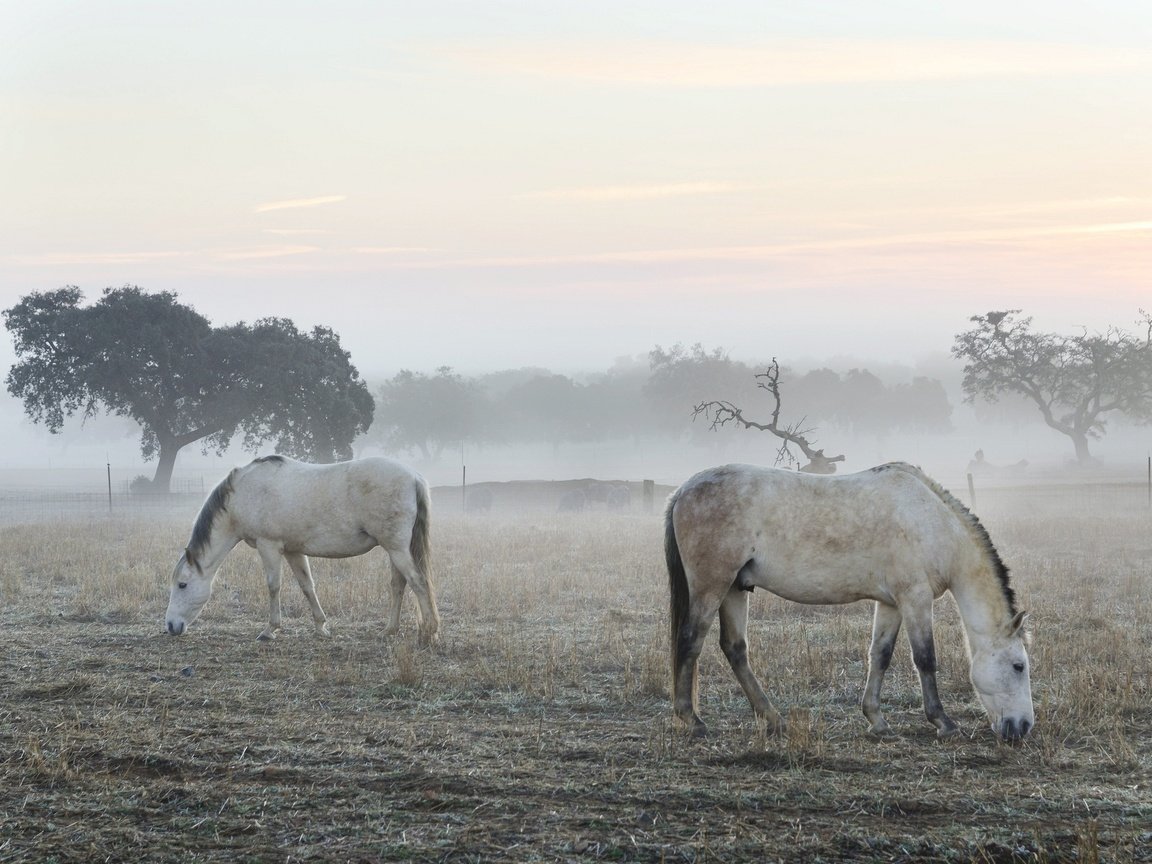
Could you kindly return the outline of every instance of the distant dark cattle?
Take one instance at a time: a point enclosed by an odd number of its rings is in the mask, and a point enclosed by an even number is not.
[[[558,505],[559,512],[583,512],[587,504],[587,498],[583,489],[572,489],[561,496]]]
[[[631,505],[631,492],[630,487],[626,484],[617,484],[611,486],[608,492],[606,503],[609,510],[623,510],[630,509]]]
[[[487,488],[477,488],[470,491],[467,495],[465,508],[467,512],[491,512],[494,501],[494,495],[491,489]]]
[[[1024,472],[1028,466],[1028,461],[1023,459],[1011,465],[995,465],[985,460],[983,450],[976,450],[975,458],[968,463],[968,472],[974,475],[994,476],[1010,476]]]
[[[611,489],[611,484],[595,481],[591,481],[583,489],[587,504],[598,503],[606,503]]]

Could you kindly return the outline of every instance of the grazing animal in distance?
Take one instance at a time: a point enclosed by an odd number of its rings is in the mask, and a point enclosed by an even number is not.
[[[983,449],[978,449],[975,454],[974,459],[969,461],[967,468],[968,472],[975,475],[995,477],[1000,476],[1011,476],[1023,473],[1028,467],[1028,461],[1024,458],[1011,465],[995,465],[985,460]]]
[[[628,510],[631,506],[631,491],[629,486],[625,483],[613,484],[609,490],[607,496],[606,505],[609,510]]]
[[[613,484],[591,479],[584,487],[583,492],[587,504],[591,505],[595,503],[605,504]]]
[[[1006,569],[982,524],[950,493],[911,464],[891,463],[858,473],[833,478],[748,465],[725,465],[697,473],[670,496],[665,514],[665,549],[670,589],[670,623],[674,714],[700,736],[707,731],[698,714],[698,659],[711,622],[720,615],[720,646],[757,716],[782,729],[783,719],[763,691],[748,662],[746,639],[748,593],[757,587],[802,604],[839,604],[870,599],[876,604],[862,709],[874,733],[890,732],[880,709],[881,687],[901,625],[905,624],[922,689],[925,714],[944,738],[960,729],[944,710],[937,691],[932,601],[949,590],[964,624],[972,684],[997,735],[1010,742],[1025,737],[1034,725],[1024,612],[1018,611]]]
[[[489,488],[481,487],[470,490],[467,495],[465,503],[466,512],[491,512],[494,501],[494,492]]]
[[[563,494],[560,498],[558,504],[558,510],[561,512],[583,512],[587,504],[587,499],[584,491],[580,489],[571,489]]]
[[[257,550],[265,572],[270,602],[269,622],[260,639],[273,639],[281,626],[281,558],[286,560],[310,607],[317,632],[328,637],[327,619],[317,599],[307,556],[334,558],[360,556],[380,545],[386,551],[392,566],[390,620],[385,634],[397,633],[405,585],[416,595],[420,643],[429,645],[437,640],[440,621],[430,571],[430,522],[428,485],[417,473],[392,460],[376,457],[331,464],[310,464],[276,455],[263,457],[233,471],[210,493],[196,520],[190,540],[172,572],[170,598],[165,618],[167,632],[179,637],[196,618],[210,599],[215,574],[226,556],[241,540]]]

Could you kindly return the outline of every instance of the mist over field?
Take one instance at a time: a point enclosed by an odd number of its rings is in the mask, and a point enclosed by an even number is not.
[[[1045,426],[1035,408],[1014,397],[998,403],[967,403],[959,386],[960,364],[943,354],[914,364],[872,363],[854,358],[832,358],[785,370],[782,420],[803,421],[815,446],[846,456],[837,473],[856,471],[889,461],[913,462],[947,485],[961,491],[978,449],[987,464],[977,471],[977,482],[1083,482],[1093,478],[1141,482],[1152,441],[1152,430],[1119,416],[1110,420],[1105,437],[1093,443],[1094,465],[1077,466],[1068,439]],[[415,467],[436,487],[480,482],[591,478],[676,484],[701,468],[732,461],[797,468],[779,456],[780,441],[767,432],[729,427],[711,431],[707,417],[692,418],[694,396],[686,391],[673,409],[636,431],[595,428],[614,407],[608,404],[582,431],[549,441],[544,431],[521,428],[522,418],[512,417],[498,434],[449,441],[437,454],[423,454],[419,448],[390,445],[381,430],[394,419],[380,403],[378,387],[393,376],[384,374],[366,379],[378,402],[374,427],[353,444],[356,455],[388,455]],[[6,394],[0,397],[0,434],[6,445],[0,456],[0,488],[104,490],[110,465],[114,491],[121,492],[136,477],[151,477],[155,464],[140,457],[139,427],[130,420],[103,415],[70,418],[57,436],[28,420],[20,403]],[[921,375],[940,382],[946,397],[947,418],[939,427],[924,431],[896,427],[863,432],[846,423],[812,421],[788,406],[805,404],[796,382],[808,369],[869,370],[887,386],[904,384]],[[271,445],[249,453],[235,443],[222,455],[202,453],[195,443],[181,450],[174,473],[174,491],[209,489],[228,471],[274,449]],[[635,379],[632,386],[637,403],[645,400],[640,389],[649,376],[645,355],[619,359],[604,369],[564,374],[578,388],[601,379],[624,366]],[[773,404],[749,375],[742,403],[750,418],[765,421]],[[504,374],[522,382],[555,375],[529,361]],[[560,424],[570,423],[583,402],[553,418]],[[748,361],[749,370],[762,370],[767,364]],[[549,419],[547,405],[541,405],[542,418]],[[508,411],[497,404],[493,413]]]

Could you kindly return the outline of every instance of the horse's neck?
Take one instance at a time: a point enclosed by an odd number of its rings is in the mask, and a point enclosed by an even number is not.
[[[228,554],[240,540],[239,536],[235,532],[228,519],[218,517],[213,524],[208,540],[200,554],[202,571],[208,575],[213,575]]]
[[[967,568],[953,579],[950,588],[966,630],[971,640],[980,640],[998,633],[1010,616],[1007,599],[993,563],[981,556],[980,560]]]

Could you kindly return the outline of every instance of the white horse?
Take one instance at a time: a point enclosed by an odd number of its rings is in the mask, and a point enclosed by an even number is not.
[[[281,556],[287,561],[310,606],[317,632],[328,637],[327,618],[318,602],[307,556],[334,558],[360,556],[380,545],[387,553],[392,564],[390,621],[386,633],[397,633],[405,584],[411,587],[418,601],[419,641],[427,645],[437,640],[439,617],[429,567],[429,493],[425,480],[405,466],[385,458],[369,458],[327,465],[306,464],[281,456],[266,456],[234,470],[210,493],[193,527],[191,538],[173,571],[166,620],[167,632],[178,637],[196,619],[210,598],[215,574],[226,555],[241,539],[257,550],[265,570],[270,602],[269,624],[258,638],[273,639],[281,625],[280,590]]]
[[[856,474],[826,477],[746,465],[729,465],[706,470],[689,479],[670,497],[665,516],[665,551],[669,571],[674,712],[699,736],[707,731],[697,712],[697,661],[709,626],[719,612],[721,647],[756,714],[778,729],[784,725],[749,666],[745,639],[749,592],[758,586],[797,603],[838,604],[867,599],[875,601],[875,618],[861,709],[876,734],[890,732],[880,710],[880,690],[902,622],[906,623],[914,663],[920,675],[925,713],[943,738],[960,728],[944,711],[937,692],[932,602],[946,590],[952,593],[964,624],[972,683],[996,732],[1004,740],[1023,739],[1034,725],[1023,611],[1018,613],[1006,569],[982,524],[957,499],[915,467],[895,462]]]

